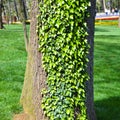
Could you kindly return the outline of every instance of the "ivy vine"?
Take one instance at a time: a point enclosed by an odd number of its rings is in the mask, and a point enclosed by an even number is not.
[[[86,37],[88,35],[87,30],[86,18],[88,18],[88,13],[87,9],[89,5],[89,0],[43,0],[43,1],[39,3],[39,9],[40,13],[38,16],[38,20],[39,38],[40,52],[41,50],[43,56],[42,57],[43,66],[47,74],[47,79],[46,83],[47,85],[47,89],[42,92],[43,96],[42,105],[43,110],[47,117],[51,120],[87,120],[85,101],[86,97],[85,92],[85,87],[84,83],[89,77],[86,71],[86,66],[88,61],[87,57],[89,46]]]

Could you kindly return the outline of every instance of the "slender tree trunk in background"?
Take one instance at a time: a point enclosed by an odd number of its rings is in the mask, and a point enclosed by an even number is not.
[[[30,39],[28,53],[28,58],[27,63],[25,76],[23,89],[22,91],[21,102],[23,106],[24,110],[24,112],[28,114],[29,118],[28,120],[46,120],[45,115],[44,117],[43,110],[41,108],[41,98],[42,100],[41,90],[46,87],[45,83],[46,77],[46,75],[42,67],[42,54],[37,50],[39,49],[37,33],[36,34],[37,19],[36,17],[38,13],[38,2],[37,0],[33,0],[32,2],[31,15],[30,34]]]
[[[42,67],[42,54],[38,51],[39,47],[37,34],[36,33],[37,19],[36,17],[38,13],[38,0],[33,0],[32,2],[31,17],[30,34],[30,38],[28,52],[28,56],[26,70],[23,88],[21,98],[21,102],[23,106],[25,114],[26,112],[29,118],[25,120],[47,120],[47,118],[45,118],[43,111],[41,108],[41,101],[42,99],[41,90],[46,87],[45,80],[46,82],[46,74],[43,68]],[[93,87],[93,54],[94,40],[93,42],[94,36],[94,27],[95,9],[95,0],[91,0],[91,3],[92,5],[89,10],[91,15],[88,21],[88,30],[89,34],[88,39],[89,42],[91,47],[90,50],[88,67],[88,71],[90,76],[90,81],[86,82],[86,93],[87,91],[86,97],[87,95],[86,103],[87,109],[87,113],[89,120],[96,120],[95,111],[94,112]]]
[[[22,21],[24,33],[25,45],[26,51],[28,51],[29,42],[29,38],[27,32],[26,22],[24,21]]]
[[[119,11],[119,17],[118,26],[120,29],[120,13]]]
[[[106,12],[106,2],[107,1],[103,0],[103,4],[104,12]]]
[[[86,98],[87,96],[86,104],[87,108],[88,120],[96,120],[96,117],[94,109],[94,97],[93,82],[93,67],[94,51],[94,30],[95,14],[95,10],[96,0],[90,0],[91,4],[91,7],[89,9],[90,13],[90,17],[87,22],[88,24],[88,34],[89,34],[88,38],[88,42],[90,45],[89,54],[88,56],[89,60],[88,67],[88,71],[90,78],[90,80],[86,82]]]
[[[11,4],[10,0],[8,0],[8,8],[9,12],[8,10],[9,14],[8,18],[9,16],[9,23],[12,23],[12,19],[11,8]]]
[[[118,0],[118,7],[119,5],[118,9],[119,15],[118,26],[120,29],[120,1]]]
[[[14,0],[14,4],[16,15],[19,21],[19,19],[18,10],[16,2],[16,0]]]
[[[23,0],[18,0],[19,2],[20,16],[22,18],[20,18],[22,22],[23,26],[24,34],[25,43],[26,51],[28,51],[29,41],[28,34],[27,33],[26,20],[26,14],[24,6],[25,7]]]
[[[23,9],[24,15],[25,20],[27,20],[27,16],[26,5],[26,1],[25,0],[21,0],[23,5]]]
[[[113,8],[112,4],[112,0],[110,0],[110,12],[112,12],[112,6]]]
[[[2,18],[2,12],[3,4],[3,0],[0,0],[0,29],[3,29],[3,25]]]

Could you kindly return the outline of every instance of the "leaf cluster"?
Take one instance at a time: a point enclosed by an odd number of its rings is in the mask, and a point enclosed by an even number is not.
[[[86,19],[88,17],[88,13],[87,9],[89,5],[89,0],[45,0],[42,2],[40,2],[39,7],[40,14],[38,16],[38,21],[39,41],[40,51],[42,52],[43,56],[42,55],[43,66],[47,74],[47,86],[48,86],[47,90],[43,90],[42,95],[43,93],[42,107],[47,117],[51,120],[72,120],[76,119],[81,120],[85,120],[87,119],[85,103],[85,92],[84,88],[85,88],[84,82],[88,79],[88,75],[86,71],[86,65],[88,61],[87,57],[89,46],[86,38],[87,34],[87,30]]]

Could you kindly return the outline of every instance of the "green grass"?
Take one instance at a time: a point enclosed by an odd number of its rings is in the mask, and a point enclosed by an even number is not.
[[[95,107],[98,120],[120,120],[120,28],[119,28],[116,26],[96,26],[95,33],[95,49],[94,58],[95,56],[94,65],[94,79],[95,101]]]
[[[21,25],[6,25],[5,28],[7,29],[0,30],[0,120],[11,120],[14,114],[18,113],[22,111],[22,108],[19,102],[22,88],[24,77],[26,61],[26,54],[24,44],[24,39],[23,30]]]
[[[95,51],[94,56],[95,54],[94,67],[94,83],[95,93],[94,91],[95,97],[95,108],[98,120],[119,120],[120,118],[119,109],[120,111],[120,86],[119,82],[120,76],[119,70],[120,72],[120,29],[116,26],[102,26],[98,25],[100,26],[96,26],[95,33]],[[20,106],[19,101],[21,93],[24,77],[25,68],[26,62],[26,54],[24,46],[24,41],[22,27],[21,25],[7,25],[5,30],[0,30],[0,120],[11,120],[14,114],[18,113],[22,111],[22,107]]]

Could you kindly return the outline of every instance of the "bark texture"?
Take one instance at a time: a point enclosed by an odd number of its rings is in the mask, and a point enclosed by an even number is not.
[[[31,17],[30,34],[30,40],[28,52],[28,58],[27,63],[25,76],[23,88],[21,99],[21,102],[23,106],[25,114],[26,112],[28,116],[26,120],[46,120],[45,115],[44,117],[43,110],[41,108],[41,98],[42,100],[41,90],[46,87],[45,86],[46,75],[42,67],[42,64],[41,59],[42,55],[38,50],[38,38],[36,33],[37,19],[36,17],[38,12],[38,5],[37,0],[33,0],[32,2]]]
[[[93,66],[94,60],[93,62],[94,56],[94,30],[95,14],[95,10],[96,0],[90,0],[91,2],[91,7],[89,8],[90,14],[90,16],[87,22],[88,24],[88,35],[89,33],[88,37],[88,41],[90,45],[89,54],[88,56],[89,60],[88,67],[88,71],[90,78],[90,80],[86,82],[86,94],[87,98],[86,101],[87,111],[88,119],[91,120],[96,120],[96,115],[94,109],[94,96],[93,81]]]

